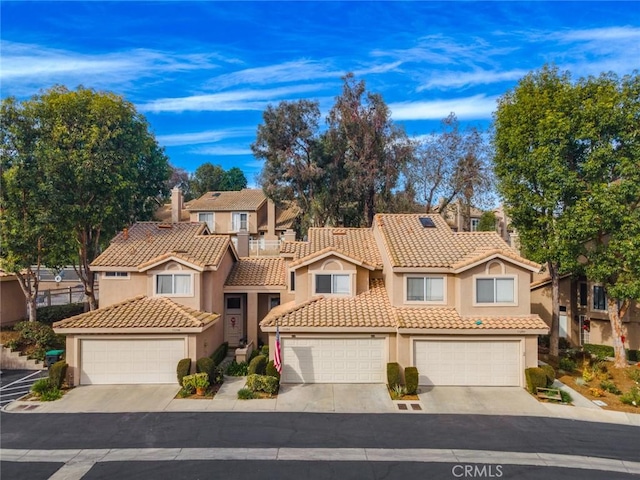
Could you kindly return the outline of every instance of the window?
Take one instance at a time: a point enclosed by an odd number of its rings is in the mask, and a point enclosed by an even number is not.
[[[476,303],[480,304],[495,303],[514,303],[515,278],[494,277],[492,278],[476,278]]]
[[[295,291],[295,285],[296,275],[295,271],[291,271],[290,274],[290,291]]]
[[[315,276],[315,293],[320,294],[320,293],[333,294],[345,294],[347,295],[351,293],[350,284],[350,274],[320,274]]]
[[[586,307],[588,305],[588,301],[587,297],[588,293],[587,283],[583,282],[579,284],[579,298],[580,306]]]
[[[158,274],[156,277],[156,294],[161,295],[187,295],[191,294],[191,275],[187,274]]]
[[[201,212],[199,213],[198,214],[198,221],[206,223],[208,227],[211,232],[214,232],[214,213],[212,212]]]
[[[235,231],[244,230],[248,230],[248,213],[232,212],[232,230]]]
[[[470,228],[473,232],[477,231],[479,226],[480,220],[477,218],[471,218],[470,221]]]
[[[273,297],[269,297],[269,308],[270,310],[280,305],[280,297],[278,296],[271,296]]]
[[[594,285],[593,288],[593,310],[607,311],[607,304],[605,292],[603,286]]]
[[[229,310],[237,310],[241,309],[241,298],[236,296],[232,297],[227,297],[226,302],[226,309]]]
[[[426,277],[407,277],[406,294],[406,300],[410,302],[414,301],[421,302],[444,302],[444,277]]]
[[[110,278],[108,279],[115,278],[129,278],[129,273],[127,272],[104,272],[104,278]]]

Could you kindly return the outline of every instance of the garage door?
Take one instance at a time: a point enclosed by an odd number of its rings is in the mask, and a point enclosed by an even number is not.
[[[473,341],[457,340],[453,341],[435,340],[416,340],[414,344],[414,365],[418,368],[420,385],[478,386],[520,386],[522,372],[521,365],[520,342],[516,339],[507,341]]]
[[[368,338],[352,339],[340,338],[336,339],[316,338],[301,339],[295,338],[282,339],[283,383],[384,383],[386,359],[385,354],[385,340],[381,338]]]
[[[185,357],[185,339],[96,339],[96,340],[81,340],[81,384],[136,384],[177,383],[176,374],[176,367],[179,360]]]

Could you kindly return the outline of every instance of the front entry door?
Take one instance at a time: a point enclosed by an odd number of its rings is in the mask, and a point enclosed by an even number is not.
[[[225,312],[224,335],[224,339],[230,346],[237,347],[240,343],[240,339],[244,337],[244,327],[243,304],[242,296],[238,295],[227,295],[225,301]]]

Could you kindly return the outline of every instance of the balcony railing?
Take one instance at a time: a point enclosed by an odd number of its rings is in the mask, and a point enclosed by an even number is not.
[[[279,256],[281,240],[251,240],[249,243],[249,257],[275,257]]]

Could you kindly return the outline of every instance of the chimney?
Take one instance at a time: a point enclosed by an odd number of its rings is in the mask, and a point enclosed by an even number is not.
[[[266,239],[269,240],[276,239],[275,231],[276,217],[276,206],[272,199],[268,199],[267,206],[267,234]]]
[[[237,252],[239,257],[249,257],[249,234],[246,229],[242,229],[237,232]]]
[[[284,233],[284,241],[287,242],[294,242],[296,239],[296,235],[294,230],[292,229],[287,229]]]
[[[123,230],[123,238],[124,240],[128,240],[129,236],[128,232],[128,228],[125,227]]]
[[[181,190],[177,185],[171,191],[171,219],[172,223],[180,222],[183,205],[183,198]]]

